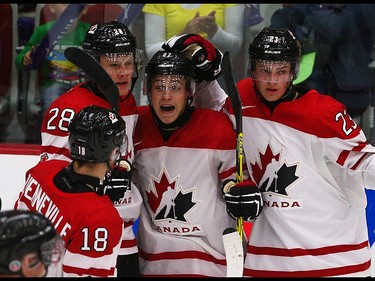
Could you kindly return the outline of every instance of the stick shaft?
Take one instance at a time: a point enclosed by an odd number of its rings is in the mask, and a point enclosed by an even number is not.
[[[84,71],[95,83],[105,96],[112,108],[118,111],[119,107],[120,100],[119,91],[117,86],[109,75],[99,63],[92,57],[87,53],[81,49],[74,47],[68,47],[64,52],[65,57],[71,62]]]
[[[227,93],[232,105],[233,110],[236,122],[236,134],[237,138],[236,157],[236,182],[243,182],[243,143],[242,120],[242,108],[241,101],[236,85],[233,75],[230,58],[230,52],[225,52],[223,57],[222,68],[222,72],[225,83],[227,87]],[[244,231],[243,226],[243,220],[241,216],[236,219],[236,228],[239,233],[242,240]]]

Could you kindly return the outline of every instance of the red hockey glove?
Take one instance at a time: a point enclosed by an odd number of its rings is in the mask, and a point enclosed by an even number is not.
[[[198,34],[183,34],[185,35],[175,36],[166,41],[162,46],[164,50],[172,52],[174,51],[185,52],[191,59],[194,65],[195,78],[197,82],[201,82],[203,80],[212,81],[218,78],[221,74],[221,65],[223,56],[222,52],[217,49],[209,40],[205,39]]]
[[[112,171],[107,173],[104,182],[104,195],[109,196],[114,203],[118,203],[119,200],[124,197],[126,190],[130,189],[131,181],[131,165],[128,161],[124,160],[120,160],[116,167]]]
[[[250,180],[246,180],[242,182],[237,183],[233,180],[226,180],[223,185],[224,198],[226,202],[228,214],[233,218],[242,217],[246,221],[253,221],[259,216],[262,211],[263,207],[263,201],[261,193],[256,185],[257,184]]]

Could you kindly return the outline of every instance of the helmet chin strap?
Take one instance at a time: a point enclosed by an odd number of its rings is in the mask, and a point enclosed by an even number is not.
[[[130,78],[132,79],[132,84],[130,89],[130,93],[133,93],[133,90],[135,86],[136,82],[138,78],[138,70],[137,72],[137,76],[135,77]]]
[[[284,94],[279,100],[290,100],[289,98],[291,95],[292,97],[295,92],[295,88],[292,83],[292,80],[289,85]]]
[[[257,84],[255,81],[254,86],[254,87],[256,94],[260,96],[261,101],[271,109],[271,111],[279,104],[286,101],[290,101],[294,98],[296,90],[294,86],[291,81],[290,83],[284,94],[278,100],[274,101],[267,101],[261,94],[257,86]]]

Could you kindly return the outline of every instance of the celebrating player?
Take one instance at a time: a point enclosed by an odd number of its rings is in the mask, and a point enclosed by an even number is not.
[[[235,220],[228,216],[226,209],[232,205],[223,198],[222,185],[223,181],[234,176],[236,160],[236,135],[231,122],[225,114],[213,110],[196,108],[191,105],[196,85],[193,64],[182,52],[158,51],[146,65],[145,90],[151,106],[139,107],[139,115],[134,138],[135,147],[134,172],[133,178],[142,194],[143,198],[137,241],[140,249],[140,268],[142,277],[225,277],[227,273],[226,260],[222,237],[223,231],[229,227],[235,227]],[[246,218],[258,216],[261,210],[261,198],[260,193],[255,185],[243,187],[252,190],[247,203],[249,207],[246,211]]]
[[[371,257],[365,211],[366,199],[364,188],[375,188],[375,148],[369,144],[363,131],[347,112],[346,107],[329,96],[321,94],[313,89],[309,90],[294,86],[293,82],[298,76],[301,54],[300,44],[290,30],[264,28],[254,39],[249,48],[249,64],[250,76],[237,83],[242,103],[243,131],[243,141],[246,163],[262,193],[265,208],[253,225],[247,248],[244,275],[254,277],[321,277],[342,276],[370,277]],[[228,98],[225,108],[233,118],[234,113]]]
[[[92,25],[86,34],[82,48],[96,59],[117,85],[120,96],[119,112],[126,123],[127,144],[122,152],[121,157],[131,162],[133,157],[133,133],[135,124],[138,117],[136,101],[131,91],[137,80],[140,57],[135,38],[127,27],[120,22],[114,21],[108,23]],[[99,81],[89,80],[78,85],[55,100],[46,112],[41,129],[42,147],[41,159],[62,159],[70,161],[68,135],[68,124],[81,109],[89,105],[96,105],[108,108],[112,108],[98,85]],[[139,276],[138,253],[133,226],[139,215],[141,201],[141,197],[137,189],[133,186],[127,190],[124,197],[119,199],[115,204],[123,219],[124,229],[117,269],[119,277]]]
[[[68,127],[70,154],[72,162],[56,159],[40,162],[26,173],[26,181],[24,189],[15,205],[15,209],[26,209],[40,212],[50,219],[65,243],[66,250],[63,259],[63,277],[105,277],[116,276],[116,262],[120,247],[123,228],[123,222],[113,203],[122,198],[129,187],[131,173],[128,169],[130,165],[121,166],[123,160],[119,161],[121,148],[126,143],[125,122],[116,111],[96,106],[90,106],[83,109],[73,118]]]

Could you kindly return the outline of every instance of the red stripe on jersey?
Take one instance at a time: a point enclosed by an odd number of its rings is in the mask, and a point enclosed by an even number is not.
[[[340,154],[336,162],[340,165],[343,166],[349,155],[349,154],[351,151],[345,150],[343,150]],[[363,149],[367,144],[366,142],[362,142],[358,144],[352,151],[357,151],[362,151]],[[360,162],[361,160],[357,162],[356,167]],[[363,158],[362,156],[361,159]],[[351,168],[354,169],[356,168]]]
[[[139,249],[139,255],[144,259],[149,261],[166,260],[192,259],[195,259],[202,260],[226,266],[226,260],[224,259],[218,259],[206,253],[201,252],[197,251],[182,251],[168,252],[164,252],[156,254],[148,253],[145,252],[141,249]]]
[[[86,274],[84,275],[89,275],[97,277],[104,277],[113,276],[115,271],[115,268],[113,267],[109,270],[94,268],[86,269],[82,269],[78,267],[72,267],[64,265],[63,267],[63,271],[66,273],[81,275]]]
[[[70,154],[69,149],[63,147],[49,146],[42,146],[43,153],[44,152],[51,154],[54,154],[63,155],[68,158],[71,158]]]
[[[359,160],[353,165],[354,166],[350,168],[353,170],[357,170],[356,169],[358,166],[362,161],[366,156],[367,158],[368,153],[364,153],[366,154],[363,154]]]
[[[288,272],[282,271],[278,271],[256,270],[244,269],[244,276],[259,277],[302,277],[300,276],[307,277],[325,277],[342,275],[354,273],[364,271],[368,269],[371,265],[371,261],[370,260],[366,262],[361,264],[347,266],[339,267],[328,269],[315,270],[301,271],[292,271]]]
[[[222,180],[227,178],[231,176],[236,173],[236,167],[232,167],[232,168],[222,173],[219,173],[219,178]]]
[[[303,256],[307,255],[312,256],[317,256],[338,253],[343,252],[347,252],[362,249],[368,247],[368,241],[365,241],[359,244],[347,245],[340,245],[330,246],[312,249],[306,249],[298,248],[290,249],[270,247],[265,247],[247,246],[247,252],[256,255],[284,256],[289,257]]]
[[[137,246],[137,242],[136,239],[132,239],[134,240],[122,240],[121,244],[121,248],[131,248]]]

